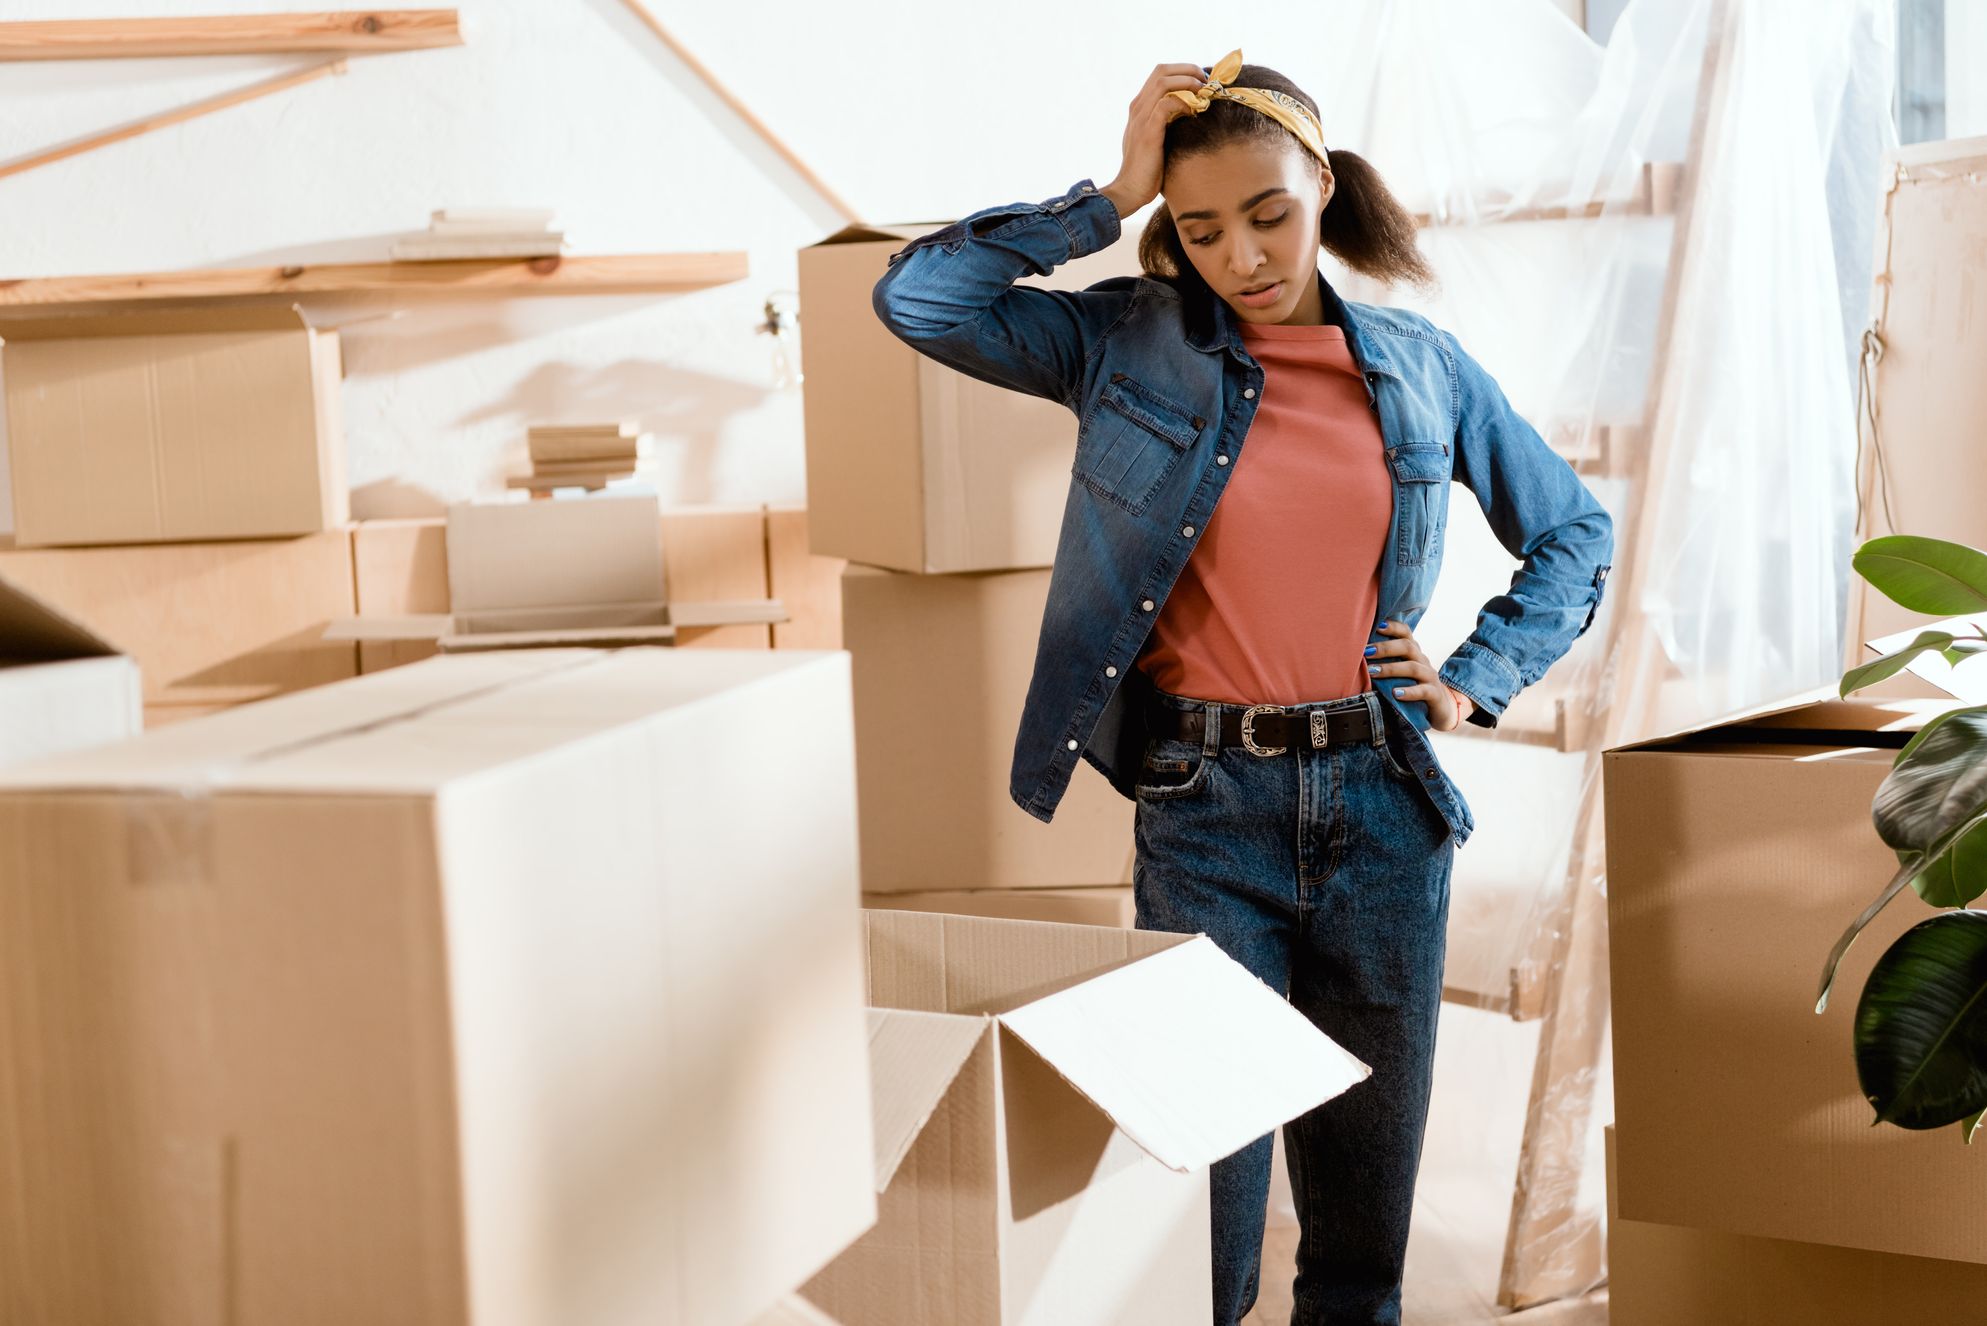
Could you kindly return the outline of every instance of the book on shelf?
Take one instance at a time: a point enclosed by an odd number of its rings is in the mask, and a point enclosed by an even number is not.
[[[554,232],[540,235],[511,235],[465,236],[425,235],[396,241],[389,254],[394,261],[434,261],[484,259],[519,259],[560,256],[565,250],[563,235]]]

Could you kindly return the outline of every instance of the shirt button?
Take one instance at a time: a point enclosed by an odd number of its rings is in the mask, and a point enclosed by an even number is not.
[[[1114,666],[1108,666],[1105,670],[1105,675],[1109,678],[1115,678],[1118,674],[1118,669]]]
[[[1256,392],[1254,388],[1246,388],[1243,393],[1244,399],[1252,399],[1256,396]]]
[[[1080,191],[1083,193],[1089,193],[1094,192],[1093,187],[1089,185],[1082,185]]]
[[[1079,743],[1074,739],[1072,739],[1067,742],[1067,749],[1071,751],[1076,751],[1079,747]]]
[[[1189,538],[1193,537],[1195,533],[1195,529],[1192,525],[1183,526],[1182,535]]]
[[[1216,462],[1218,466],[1225,466],[1229,464],[1230,458],[1225,454],[1221,454],[1216,457]]]
[[[1150,599],[1146,599],[1142,603],[1141,607],[1144,612],[1152,612],[1155,607],[1154,601]]]

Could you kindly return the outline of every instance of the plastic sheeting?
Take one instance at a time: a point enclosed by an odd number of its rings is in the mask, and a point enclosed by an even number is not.
[[[1569,952],[1570,866],[1604,924],[1597,817],[1575,865],[1581,806],[1598,791],[1598,751],[1815,685],[1837,676],[1854,504],[1854,356],[1867,305],[1881,153],[1892,142],[1893,0],[1631,0],[1601,49],[1547,0],[1391,0],[1357,7],[1322,104],[1327,141],[1372,160],[1409,208],[1429,218],[1422,245],[1442,283],[1436,292],[1388,291],[1327,266],[1348,296],[1416,308],[1453,331],[1616,516],[1616,566],[1601,616],[1544,680],[1519,697],[1496,732],[1442,735],[1442,757],[1475,807],[1480,828],[1456,864],[1448,982],[1454,999],[1532,1017],[1544,1012],[1548,978]],[[1566,990],[1557,1035],[1595,1049],[1534,1086],[1528,1220],[1507,1267],[1506,1303],[1581,1292],[1602,1277],[1600,1127],[1608,1117],[1604,972],[1595,988]],[[1437,662],[1473,628],[1478,606],[1506,589],[1517,561],[1495,542],[1472,500],[1457,493],[1441,583],[1418,637]],[[1476,1207],[1503,1220],[1509,1191]]]

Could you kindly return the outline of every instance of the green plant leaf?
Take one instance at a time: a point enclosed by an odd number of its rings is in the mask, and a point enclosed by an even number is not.
[[[1840,682],[1839,695],[1844,697],[1896,674],[1921,654],[1929,650],[1945,651],[1954,644],[1954,636],[1949,632],[1927,630],[1923,632],[1907,646],[1852,669],[1844,674]]]
[[[1960,1125],[1964,1143],[1970,1146],[1980,1126],[1983,1117],[1987,1117],[1987,1110],[1982,1110],[1962,1120]]]
[[[1919,872],[1919,858],[1911,854],[1903,863],[1876,898],[1847,928],[1839,938],[1826,959],[1817,997],[1815,1012],[1820,1014],[1826,1011],[1833,981],[1842,959],[1860,933],[1910,882]]]
[[[1890,535],[1868,540],[1852,557],[1852,567],[1874,587],[1907,609],[1943,617],[1987,609],[1987,552],[1948,541],[1909,535]]]
[[[1987,1109],[1987,912],[1955,911],[1932,917],[1902,935],[1874,966],[1858,1005],[1853,1039],[1859,1084],[1877,1113],[1877,1120],[1913,1130],[1947,1126]]]
[[[1981,825],[1963,834],[1954,841],[1951,848],[1935,859],[1912,880],[1912,888],[1931,906],[1942,908],[1964,907],[1987,892],[1987,825]]]
[[[1950,665],[1957,666],[1968,658],[1987,650],[1987,641],[1966,639],[1956,639],[1950,646],[1940,650],[1943,656]]]
[[[1935,842],[1943,852],[1953,831],[1987,811],[1987,711],[1951,713],[1907,753],[1902,753],[1878,788],[1872,803],[1872,815],[1879,837],[1895,851],[1920,854],[1930,865]]]
[[[1963,715],[1987,715],[1987,705],[1972,708],[1949,710],[1936,715],[1921,726],[1893,760],[1893,767],[1900,764],[1916,750],[1931,733],[1935,729],[1948,720]]]

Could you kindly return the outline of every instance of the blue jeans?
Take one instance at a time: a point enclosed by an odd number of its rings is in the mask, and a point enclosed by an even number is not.
[[[1137,789],[1135,899],[1139,928],[1209,935],[1223,950],[1287,998],[1319,1028],[1374,1069],[1371,1078],[1284,1126],[1290,1178],[1301,1230],[1292,1324],[1399,1323],[1402,1269],[1429,1099],[1454,849],[1450,829],[1412,769],[1403,766],[1391,708],[1370,692],[1293,710],[1368,708],[1375,739],[1266,757],[1218,744],[1219,734],[1238,732],[1244,708],[1156,693],[1149,703],[1203,711],[1210,717],[1202,741],[1150,740]],[[1211,1168],[1214,1322],[1233,1326],[1257,1299],[1273,1140],[1268,1134]]]

